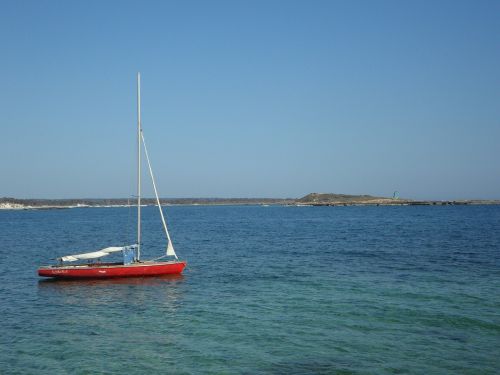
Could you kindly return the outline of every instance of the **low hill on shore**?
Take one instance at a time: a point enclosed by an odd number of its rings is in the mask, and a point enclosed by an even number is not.
[[[318,205],[323,204],[327,205],[328,204],[388,204],[396,202],[400,204],[410,202],[407,200],[402,200],[390,198],[382,197],[377,197],[369,195],[348,195],[344,194],[322,193],[311,193],[297,200],[298,203],[307,204],[314,204]]]

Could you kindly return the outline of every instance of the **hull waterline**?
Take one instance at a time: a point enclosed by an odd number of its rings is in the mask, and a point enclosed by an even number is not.
[[[38,268],[38,275],[43,277],[62,278],[68,279],[71,278],[101,278],[124,277],[135,277],[156,276],[182,273],[186,265],[186,261],[175,261],[173,262],[144,262],[125,265],[86,265],[64,266],[47,266]]]

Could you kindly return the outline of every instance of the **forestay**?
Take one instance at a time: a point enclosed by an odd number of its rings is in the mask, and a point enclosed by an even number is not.
[[[138,245],[128,245],[130,246],[112,247],[108,247],[97,251],[86,253],[64,256],[57,259],[63,261],[71,262],[79,260],[83,260],[100,258],[109,255],[110,253],[127,250],[131,249],[135,249]]]
[[[173,256],[178,259],[174,249],[165,219],[157,190],[155,180],[152,169],[147,148],[145,141],[143,132],[141,127],[140,132],[140,136],[142,140],[142,145],[143,143],[146,158],[153,186],[158,208],[159,208],[160,215],[164,230],[167,239],[167,243],[166,256]]]

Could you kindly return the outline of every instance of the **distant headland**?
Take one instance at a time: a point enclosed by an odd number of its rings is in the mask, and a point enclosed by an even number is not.
[[[416,200],[397,198],[378,197],[369,195],[353,195],[326,193],[312,193],[300,198],[164,198],[160,199],[162,205],[270,205],[303,206],[353,206],[412,205],[485,205],[500,204],[500,200]],[[105,199],[21,199],[5,197],[0,199],[0,209],[60,209],[90,207],[126,207],[135,205],[135,200],[123,198]],[[146,206],[155,205],[156,201],[151,198],[143,198],[141,203]]]

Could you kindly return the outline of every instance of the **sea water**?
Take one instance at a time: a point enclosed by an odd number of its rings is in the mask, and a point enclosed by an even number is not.
[[[180,258],[189,261],[183,276],[85,281],[49,281],[38,278],[36,268],[58,256],[96,250],[107,246],[131,244],[135,241],[135,212],[127,208],[77,208],[69,210],[0,211],[0,374],[260,374],[500,374],[500,206],[350,207],[173,206],[166,208],[175,247]],[[156,207],[144,208],[143,257],[160,256],[165,250],[161,224]]]

